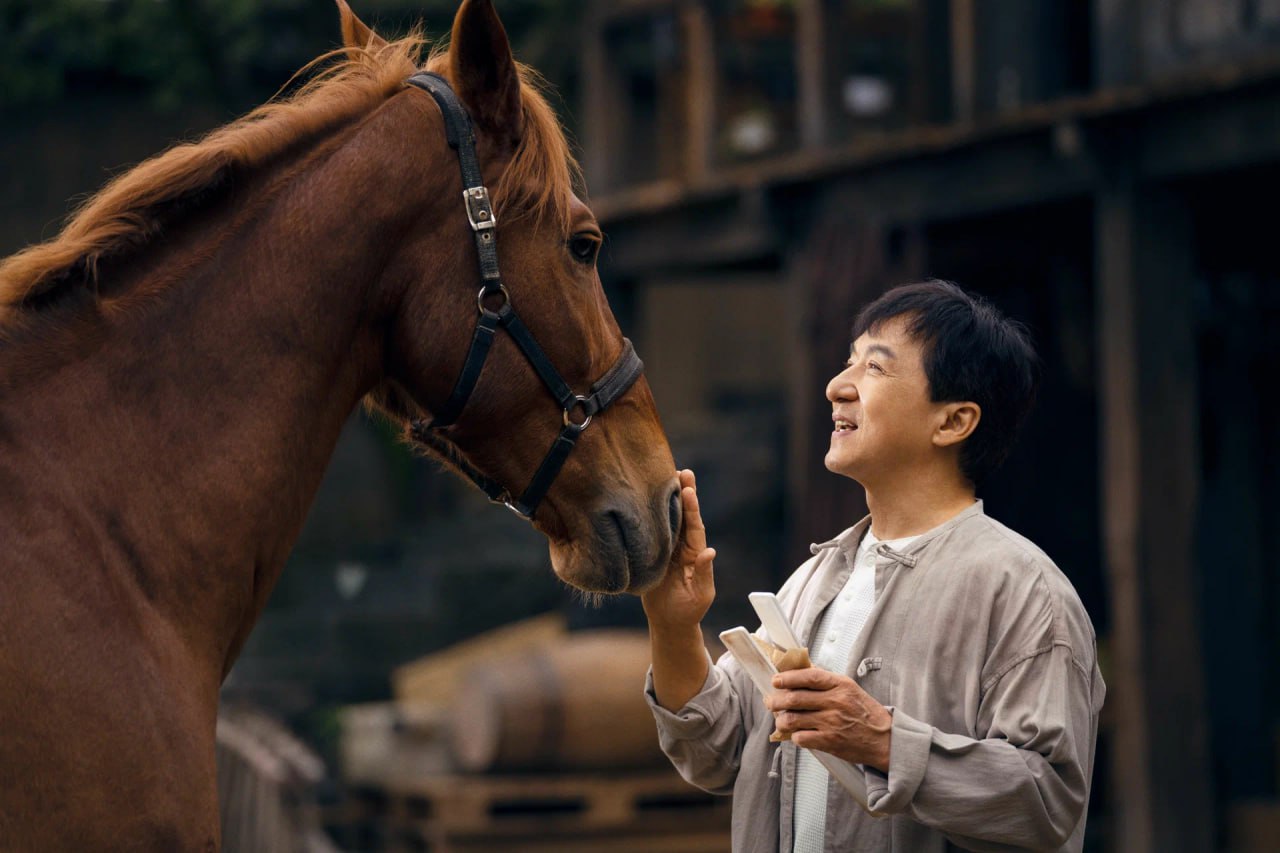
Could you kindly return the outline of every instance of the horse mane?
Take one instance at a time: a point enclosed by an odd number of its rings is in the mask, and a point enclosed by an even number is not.
[[[56,238],[25,249],[0,262],[0,322],[77,284],[96,291],[101,262],[129,258],[163,235],[165,229],[222,192],[235,181],[358,121],[403,88],[405,79],[418,71],[427,41],[416,27],[408,36],[385,44],[333,50],[310,62],[298,75],[325,66],[294,93],[277,97],[197,141],[178,144],[117,177],[82,203]],[[524,136],[493,193],[496,210],[515,209],[567,223],[572,195],[582,178],[556,114],[542,93],[543,83],[535,71],[518,63],[525,119]],[[448,55],[443,47],[433,49],[425,67],[448,77]]]

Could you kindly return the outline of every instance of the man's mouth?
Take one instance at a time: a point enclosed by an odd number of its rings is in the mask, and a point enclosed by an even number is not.
[[[857,425],[850,421],[838,418],[834,420],[834,432],[838,434],[851,432],[857,429]]]

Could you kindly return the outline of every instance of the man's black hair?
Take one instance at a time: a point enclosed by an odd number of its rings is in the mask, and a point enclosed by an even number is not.
[[[922,346],[924,369],[933,402],[974,402],[982,409],[978,426],[960,448],[961,472],[977,487],[1005,460],[1033,404],[1039,377],[1039,362],[1025,326],[1005,316],[990,303],[948,281],[930,280],[895,287],[864,307],[857,316],[852,331],[853,340],[895,318],[905,318],[907,334]]]

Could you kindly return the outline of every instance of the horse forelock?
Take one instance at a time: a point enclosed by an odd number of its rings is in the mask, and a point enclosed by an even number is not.
[[[405,37],[377,47],[339,49],[320,56],[299,73],[325,66],[294,93],[274,99],[195,142],[177,144],[111,181],[79,206],[57,237],[0,260],[0,327],[23,314],[22,309],[80,285],[94,290],[101,262],[122,260],[151,244],[170,225],[240,177],[251,174],[363,118],[404,86],[405,79],[419,69],[427,42],[418,28]],[[531,68],[520,66],[525,123],[523,138],[493,193],[498,211],[553,217],[566,224],[573,196],[581,185],[581,174],[555,112],[541,92],[541,80]],[[447,52],[437,47],[426,64],[429,69],[447,73]]]

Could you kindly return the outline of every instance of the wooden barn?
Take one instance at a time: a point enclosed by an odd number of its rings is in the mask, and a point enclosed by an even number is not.
[[[858,306],[895,283],[933,275],[979,291],[1031,327],[1046,366],[1039,404],[1014,456],[983,494],[991,514],[1040,543],[1075,583],[1097,626],[1107,691],[1086,849],[1131,852],[1280,850],[1280,406],[1273,392],[1280,369],[1280,266],[1268,254],[1280,185],[1280,0],[567,0],[563,3],[498,0],[514,36],[516,18],[580,22],[575,49],[522,50],[520,57],[553,72],[579,62],[561,83],[607,240],[600,269],[616,313],[643,358],[679,464],[697,469],[708,524],[720,556],[709,634],[753,619],[745,593],[775,586],[820,541],[860,516],[858,491],[821,467],[830,417],[822,388],[847,354],[849,324]],[[228,684],[228,695],[258,702],[288,721],[336,704],[386,700],[392,668],[459,639],[564,604],[539,536],[401,452],[388,432],[353,418],[286,575]],[[218,123],[269,94],[337,35],[332,4],[252,3],[274,32],[269,56],[256,28],[199,27],[199,4],[140,4],[180,12],[193,33],[231,39],[225,58],[203,37],[189,50],[180,29],[139,42],[173,49],[168,60],[119,70],[72,38],[5,30],[38,95],[55,46],[67,81],[22,107],[21,86],[5,85],[0,142],[11,168],[0,185],[0,248],[5,254],[54,233],[69,198],[100,186],[105,173]],[[652,794],[647,781],[605,792],[563,792],[553,819],[618,829],[670,808],[672,828],[712,805]],[[232,713],[218,729],[226,803],[251,795],[279,756],[265,728]],[[366,0],[360,14],[411,17],[453,4],[426,0]],[[569,620],[643,624],[634,600]],[[119,3],[95,18],[82,3],[57,26],[107,26]],[[527,816],[500,785],[489,791],[521,833]],[[242,837],[247,850],[276,823],[259,810]],[[397,818],[444,832],[406,799]],[[470,844],[483,835],[463,810],[458,831]],[[424,721],[391,721],[416,738]],[[184,57],[207,72],[172,73]],[[119,31],[105,45],[132,45]]]
[[[593,203],[609,238],[601,269],[615,306],[644,357],[680,462],[700,470],[712,533],[720,543],[720,598],[732,602],[748,589],[779,581],[819,541],[857,519],[859,496],[820,465],[830,415],[821,391],[847,351],[849,323],[857,307],[892,284],[925,276],[945,277],[984,294],[1032,328],[1046,366],[1041,399],[1015,456],[984,494],[990,512],[1040,543],[1071,577],[1095,620],[1109,688],[1088,840],[1092,848],[1132,851],[1264,850],[1280,845],[1280,666],[1280,449],[1274,376],[1280,371],[1280,271],[1269,254],[1280,182],[1280,3],[1258,0],[600,0],[587,13],[578,115]],[[734,625],[741,614],[718,602],[712,617]]]

